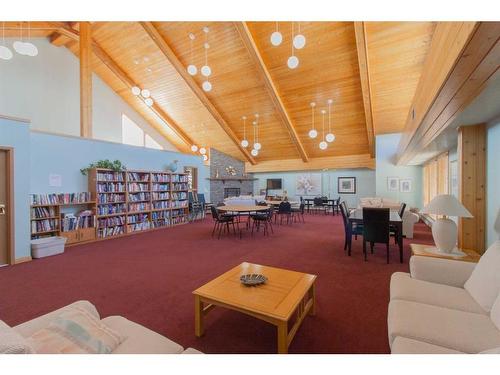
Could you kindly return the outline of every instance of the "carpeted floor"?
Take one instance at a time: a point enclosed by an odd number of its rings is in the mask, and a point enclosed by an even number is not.
[[[242,314],[218,308],[213,310],[206,318],[204,338],[194,337],[194,300],[191,291],[232,267],[244,261],[317,274],[317,315],[304,320],[289,349],[290,353],[389,353],[386,324],[390,276],[394,271],[408,271],[409,243],[432,243],[431,231],[422,223],[416,224],[415,239],[405,241],[404,265],[399,263],[397,246],[391,244],[391,261],[387,266],[384,245],[378,245],[374,255],[369,256],[368,262],[363,262],[361,240],[353,241],[353,256],[348,258],[343,251],[344,236],[341,216],[306,215],[306,223],[289,226],[275,226],[275,234],[264,238],[260,232],[253,237],[245,232],[242,241],[235,236],[211,239],[212,222],[210,217],[204,221],[138,235],[68,248],[64,254],[0,269],[0,318],[10,325],[15,325],[80,299],[86,299],[95,304],[102,317],[113,315],[122,315],[170,338],[185,347],[193,347],[207,353],[276,353],[276,332],[273,326]]]

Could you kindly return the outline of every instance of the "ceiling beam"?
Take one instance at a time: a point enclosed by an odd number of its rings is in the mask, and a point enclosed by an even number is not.
[[[401,165],[409,162],[442,133],[482,90],[500,68],[500,22],[459,22],[457,23],[441,23],[437,26],[423,73],[412,105],[410,114],[405,127],[405,131],[399,145],[397,156],[397,163]]]
[[[253,37],[248,27],[246,22],[235,22],[234,24],[245,46],[265,85],[267,91],[282,122],[288,131],[290,138],[294,144],[301,158],[304,162],[308,162],[309,158],[301,141],[289,115],[282,101],[278,90],[274,83],[261,55]]]
[[[299,159],[271,160],[259,162],[256,166],[249,163],[245,163],[245,173],[275,172],[311,170],[336,169],[353,169],[362,168],[375,169],[375,159],[368,154],[361,154],[359,155],[354,155],[338,156],[314,158],[310,159],[310,161],[306,163]]]
[[[116,62],[105,52],[94,39],[92,42],[92,49],[96,57],[111,71],[115,74],[130,91],[133,86],[138,86],[127,74],[124,70],[120,68]],[[170,127],[175,134],[186,144],[186,150],[190,150],[191,145],[195,143],[172,118],[155,103],[150,107],[148,107],[154,114]],[[67,26],[64,26],[57,30],[59,33],[77,41],[79,40],[79,32]]]
[[[354,27],[357,51],[359,70],[362,92],[365,115],[365,121],[368,139],[369,151],[372,158],[375,154],[374,125],[373,122],[372,99],[369,68],[368,52],[365,22],[354,22]]]
[[[86,138],[92,138],[92,69],[91,65],[92,49],[92,40],[91,27],[88,22],[80,22],[80,32],[79,55],[80,88],[80,136]]]
[[[65,35],[61,34],[57,31],[56,31],[49,36],[49,39],[50,43],[58,47],[66,45],[66,44],[72,40],[72,39]]]
[[[140,22],[140,24],[153,41],[187,84],[192,91],[211,114],[219,124],[232,141],[251,164],[256,164],[256,162],[247,149],[241,146],[240,141],[234,132],[222,116],[218,110],[211,102],[200,87],[188,73],[173,51],[163,38],[152,22]]]

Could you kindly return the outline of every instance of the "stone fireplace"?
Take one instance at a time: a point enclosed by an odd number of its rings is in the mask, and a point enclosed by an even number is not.
[[[229,187],[231,188],[224,188],[224,198],[235,197],[240,196],[241,189],[239,188]]]

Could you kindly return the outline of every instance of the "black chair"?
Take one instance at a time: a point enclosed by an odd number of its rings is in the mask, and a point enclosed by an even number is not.
[[[390,232],[394,237],[395,244],[399,244],[398,243],[399,232],[397,227],[393,225],[390,225]],[[406,206],[406,203],[401,203],[399,208],[398,213],[402,221]]]
[[[323,198],[324,197],[315,197],[313,201],[313,205],[312,208],[313,212],[316,212],[323,211],[325,214],[328,207]]]
[[[351,254],[351,249],[350,244],[352,235],[354,235],[356,240],[358,235],[362,235],[362,226],[354,223],[350,226],[349,219],[349,215],[350,217],[349,211],[345,202],[341,202],[340,206],[339,204],[341,214],[343,219],[345,235],[344,251],[349,250],[348,253],[349,257]]]
[[[280,219],[280,223],[281,225],[285,216],[287,220],[287,224],[291,224],[291,206],[290,202],[281,202],[278,207],[278,209],[276,213],[276,219],[279,215]]]
[[[200,219],[204,217],[204,205],[199,202],[197,193],[189,192],[188,193],[188,200],[189,216],[189,220],[191,221],[196,220],[200,215]]]
[[[366,262],[367,259],[366,242],[370,242],[371,252],[373,254],[373,248],[375,243],[382,243],[386,244],[387,258],[387,263],[389,263],[389,253],[390,231],[389,226],[390,212],[390,208],[375,208],[363,207],[363,251]]]
[[[264,236],[269,234],[268,233],[268,227],[271,228],[271,232],[274,233],[272,225],[273,210],[274,211],[273,207],[269,207],[266,211],[253,214],[249,215],[252,219],[252,230],[251,232],[253,236],[254,228],[256,227],[258,232],[260,230],[260,226],[263,225],[264,227]]]
[[[213,206],[211,206],[211,211],[212,217],[214,221],[214,227],[212,233],[212,238],[218,228],[218,238],[219,240],[223,229],[229,233],[230,229],[230,223],[233,227],[233,231],[236,235],[236,229],[235,224],[234,215],[221,215],[217,209]]]
[[[299,221],[300,223],[300,218],[302,218],[302,222],[305,223],[304,214],[305,208],[305,204],[302,200],[299,206],[300,207],[292,207],[291,209],[292,215],[292,219],[297,219],[295,218],[299,217]]]
[[[341,200],[340,196],[338,199],[332,201],[332,211],[333,215],[338,214],[340,210],[340,198]]]

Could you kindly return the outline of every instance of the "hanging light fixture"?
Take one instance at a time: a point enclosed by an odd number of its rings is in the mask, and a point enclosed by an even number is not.
[[[279,46],[282,42],[282,35],[279,31],[278,22],[276,22],[276,31],[271,34],[270,40],[272,45],[275,46]]]
[[[299,61],[298,57],[294,55],[294,43],[292,42],[292,55],[288,58],[287,63],[287,64],[290,69],[294,69],[298,67],[299,63]],[[294,24],[292,21],[292,40],[294,39]]]
[[[327,101],[328,105],[328,132],[325,138],[327,142],[331,143],[332,142],[335,140],[335,136],[331,131],[331,106],[333,102],[332,98]]]
[[[254,156],[258,156],[258,150],[254,149],[251,150],[251,155]]]
[[[205,147],[201,147],[199,150],[199,151],[201,155],[205,155],[207,151]]]
[[[208,64],[208,50],[210,47],[208,41],[208,37],[209,29],[206,25],[203,29],[203,31],[205,34],[205,41],[204,45],[205,55],[205,65],[202,66],[201,70],[201,74],[206,77],[206,81],[203,82],[202,87],[204,91],[208,92],[212,90],[212,84],[209,82],[208,77],[212,74],[211,69],[209,65]]]
[[[256,130],[257,126],[257,121],[253,121],[252,123],[253,127],[254,145],[254,146],[251,151],[251,155],[253,156],[257,156],[259,152],[255,147],[255,145],[257,142]]]
[[[293,39],[293,44],[296,49],[301,49],[305,46],[306,42],[306,39],[304,35],[300,33],[300,21],[298,24],[298,33]]]
[[[141,91],[141,96],[146,99],[147,98],[151,97],[150,96],[150,91],[148,89],[144,89],[142,90]]]
[[[13,56],[13,54],[11,50],[5,45],[5,22],[2,22],[2,38],[3,42],[1,46],[0,44],[0,59],[6,60],[10,60]]]
[[[141,94],[141,89],[137,86],[133,86],[131,89],[133,95],[138,96]]]
[[[192,75],[190,76],[195,76],[197,73],[197,69],[196,65],[193,64],[193,43],[196,37],[195,36],[193,33],[189,33],[190,45],[190,58],[191,64],[188,65],[187,70],[188,74]]]
[[[258,129],[259,123],[258,118],[259,120],[259,115],[257,112],[255,115],[256,121],[255,119],[256,136],[254,142],[253,149],[257,150],[258,152],[262,147],[258,140]]]
[[[146,105],[150,107],[153,106],[154,103],[152,98],[148,97],[150,98],[146,98],[144,101]]]
[[[315,128],[314,113],[314,109],[316,105],[314,102],[311,102],[310,105],[311,106],[312,120],[311,125],[312,127],[308,134],[310,138],[314,139],[315,138],[316,138],[318,134]]]
[[[325,116],[326,112],[325,110],[321,110],[322,118],[322,134],[323,140],[319,143],[319,147],[321,150],[325,150],[328,146],[328,144],[325,140]]]
[[[36,46],[33,43],[29,42],[25,42],[24,45],[24,51],[26,55],[33,57],[38,55],[38,50]],[[30,35],[31,37],[30,30],[30,24],[28,21],[28,40],[30,40]]]
[[[246,138],[246,116],[244,116],[242,117],[244,130],[243,140],[241,142],[241,146],[245,148],[248,147],[249,143],[247,139]]]
[[[204,154],[206,155],[203,155],[203,159],[204,161],[208,161],[208,155]]]
[[[194,143],[191,147],[191,151],[194,152],[194,153],[198,151],[198,146],[195,144]]]
[[[23,55],[27,54],[25,52],[23,38],[23,33],[22,22],[20,22],[20,36],[21,40],[18,40],[13,43],[14,50],[19,54]]]

